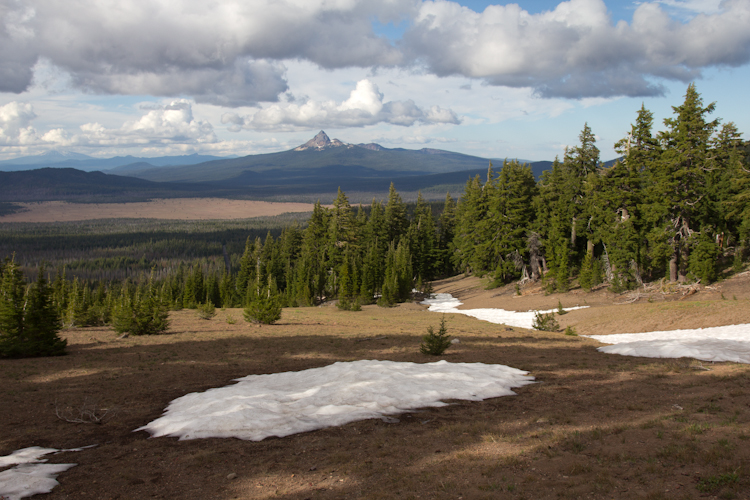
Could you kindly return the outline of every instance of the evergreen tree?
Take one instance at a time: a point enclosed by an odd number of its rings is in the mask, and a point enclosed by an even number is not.
[[[299,305],[311,305],[322,300],[324,296],[327,274],[326,261],[328,217],[328,212],[318,201],[315,205],[313,211],[303,235],[300,255],[296,272],[298,299]]]
[[[424,354],[440,356],[451,346],[451,341],[448,337],[447,330],[445,323],[445,315],[443,314],[438,332],[434,332],[432,326],[428,326],[428,332],[423,338],[420,348],[420,352]]]
[[[246,321],[270,325],[278,321],[281,317],[282,308],[277,288],[272,276],[268,276],[266,283],[263,283],[256,279],[254,285],[250,287],[248,294],[246,307],[244,309],[243,314]]]
[[[0,285],[0,355],[7,357],[23,356],[24,328],[25,286],[23,276],[17,266],[14,255],[12,259],[6,259],[3,269]]]
[[[452,197],[447,193],[442,212],[438,220],[438,256],[436,264],[436,270],[439,275],[451,275],[454,269],[452,259],[456,219],[456,204]]]
[[[407,232],[407,236],[410,252],[412,256],[413,268],[418,282],[425,282],[434,278],[437,272],[436,263],[438,253],[437,246],[437,234],[431,208],[424,200],[420,192],[418,196],[413,219]]]
[[[673,108],[676,117],[663,120],[668,129],[659,136],[664,150],[653,171],[650,196],[651,206],[657,213],[656,233],[652,239],[661,240],[667,244],[671,250],[669,265],[669,276],[673,281],[686,279],[693,233],[702,231],[700,217],[707,192],[706,170],[711,167],[709,158],[710,154],[711,137],[718,124],[718,120],[708,121],[706,117],[715,110],[715,102],[705,106],[695,87],[692,83],[688,88],[683,105]]]
[[[459,271],[466,272],[476,271],[478,273],[488,268],[488,262],[487,255],[479,251],[479,247],[485,240],[481,232],[482,221],[487,217],[487,197],[480,180],[479,175],[467,182],[464,193],[460,199],[456,209],[456,219],[454,241],[455,251],[453,256],[455,264]],[[491,178],[491,168],[487,176]]]
[[[113,315],[113,327],[118,334],[146,335],[161,334],[169,328],[168,310],[168,304],[164,302],[158,286],[154,278],[153,270],[148,280],[141,280],[140,284],[136,286],[134,291],[129,290],[127,285],[123,286],[119,302]]]
[[[11,357],[50,356],[63,354],[67,343],[57,335],[61,325],[57,310],[53,300],[53,291],[49,286],[44,275],[45,267],[40,265],[37,281],[27,288],[15,262],[12,258],[3,265],[0,281],[0,357]]]
[[[408,228],[408,224],[406,206],[401,197],[397,192],[392,182],[389,189],[388,201],[384,213],[387,242],[398,241],[406,232]]]

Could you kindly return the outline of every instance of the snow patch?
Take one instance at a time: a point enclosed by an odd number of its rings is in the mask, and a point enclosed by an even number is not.
[[[7,500],[15,500],[32,496],[37,494],[48,493],[60,483],[55,479],[58,474],[75,466],[77,464],[45,464],[47,459],[41,459],[42,456],[52,453],[58,453],[66,451],[78,451],[83,448],[68,450],[59,450],[51,448],[31,447],[15,451],[7,456],[0,457],[0,467],[15,465],[17,466],[0,473],[0,499]]]
[[[601,352],[632,356],[659,358],[673,358],[688,357],[705,361],[712,361],[716,362],[727,361],[750,364],[750,324],[743,324],[695,329],[687,329],[628,334],[594,335],[586,336],[610,345],[597,349]]]
[[[523,371],[503,365],[491,365],[480,363],[449,363],[445,361],[423,364],[404,362],[363,360],[351,362],[338,362],[328,366],[301,371],[249,376],[237,379],[237,384],[183,396],[172,401],[163,416],[136,430],[145,430],[154,437],[171,436],[181,440],[217,437],[230,437],[258,441],[270,436],[281,437],[371,418],[381,418],[419,408],[445,406],[444,399],[480,400],[516,394],[510,389],[533,383],[533,378]]]
[[[440,293],[436,294],[432,294],[430,298],[425,300],[421,303],[429,306],[428,310],[432,312],[464,314],[484,321],[516,327],[531,329],[537,312],[543,314],[557,312],[557,309],[538,311],[531,311],[521,312],[487,308],[463,310],[459,310],[458,306],[464,304],[457,299],[446,293]],[[564,308],[565,311],[569,311],[586,308],[589,306],[577,306],[579,307]]]

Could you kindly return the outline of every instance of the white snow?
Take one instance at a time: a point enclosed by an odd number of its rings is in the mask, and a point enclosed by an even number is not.
[[[446,293],[439,293],[437,294],[432,294],[431,298],[425,300],[421,303],[429,306],[428,310],[433,312],[462,314],[493,323],[511,326],[531,329],[537,312],[542,314],[556,312],[557,309],[538,311],[530,311],[520,312],[501,309],[484,308],[478,309],[459,310],[457,307],[463,304],[457,299]],[[587,306],[581,306],[577,307],[564,308],[565,312],[588,307]]]
[[[688,357],[706,361],[730,361],[750,364],[750,324],[743,324],[708,328],[650,332],[633,334],[592,335],[586,336],[610,345],[598,348],[600,352],[632,356],[659,358],[673,358]],[[449,294],[435,294],[421,303],[430,306],[428,311],[465,314],[481,320],[531,329],[536,311],[522,312],[507,311],[502,309],[484,309],[462,310],[456,309],[463,303]],[[566,312],[583,307],[565,308]],[[556,310],[538,311],[542,313],[555,312]]]
[[[479,400],[515,394],[511,389],[532,383],[533,378],[523,371],[506,366],[477,363],[449,363],[445,361],[423,364],[403,362],[363,360],[351,362],[338,362],[328,366],[301,371],[249,376],[238,379],[236,384],[199,393],[192,393],[171,401],[163,416],[136,430],[147,430],[153,437],[168,436],[178,437],[182,440],[215,437],[230,437],[258,441],[270,436],[280,437],[371,418],[377,418],[419,408],[444,406],[443,399]]]
[[[688,357],[706,361],[729,361],[750,364],[750,324],[743,324],[697,329],[688,329],[625,334],[599,335],[587,336],[603,343],[613,344],[597,349],[602,352],[632,356],[660,358],[673,358]]]
[[[14,452],[7,456],[0,457],[0,467],[29,463],[36,463],[40,462],[40,457],[52,453],[59,451],[53,448],[44,448],[36,446],[13,451]]]
[[[58,474],[67,470],[77,464],[45,464],[46,460],[40,457],[50,453],[58,453],[62,451],[77,451],[75,450],[59,450],[50,448],[31,447],[18,450],[7,456],[0,457],[0,467],[15,465],[17,466],[0,473],[0,499],[15,500],[43,493],[48,493],[59,484],[55,478]]]

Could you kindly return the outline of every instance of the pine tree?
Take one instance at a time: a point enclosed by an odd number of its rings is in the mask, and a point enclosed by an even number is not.
[[[246,321],[270,325],[278,321],[281,317],[282,308],[277,288],[272,276],[268,276],[267,280],[265,284],[257,280],[250,288],[248,294],[246,307],[244,309],[243,314]]]
[[[154,270],[147,281],[142,279],[132,292],[128,288],[127,283],[122,289],[120,299],[113,315],[113,326],[116,332],[121,334],[142,335],[153,335],[165,332],[169,326],[169,311],[168,304],[164,301],[154,277]]]
[[[434,332],[432,326],[428,327],[427,334],[423,338],[420,348],[420,352],[424,354],[440,356],[451,346],[451,341],[448,337],[445,321],[445,315],[443,314],[438,332]]]
[[[11,357],[50,356],[63,354],[67,343],[57,335],[61,325],[57,310],[53,300],[53,291],[49,286],[44,275],[45,269],[43,264],[40,268],[37,281],[27,288],[15,262],[13,258],[3,266],[0,284],[0,357]]]
[[[386,205],[384,214],[387,242],[398,241],[406,232],[408,228],[408,222],[406,214],[406,206],[401,197],[397,192],[392,182],[389,189],[388,201]]]
[[[703,107],[703,101],[692,83],[687,89],[684,104],[673,108],[676,117],[664,119],[664,123],[669,129],[659,135],[664,151],[653,172],[650,195],[652,208],[657,211],[658,221],[656,238],[665,242],[671,250],[669,269],[670,279],[684,281],[687,274],[692,234],[701,231],[700,217],[707,192],[707,182],[706,171],[711,167],[709,156],[712,135],[718,124],[718,120],[708,121],[706,117],[715,110],[715,102]]]
[[[422,282],[433,279],[437,272],[436,266],[438,253],[437,246],[437,234],[431,208],[424,200],[420,192],[418,197],[413,219],[407,232],[407,236],[410,252],[412,256],[414,271],[418,281]]]
[[[478,249],[485,240],[481,232],[482,221],[487,217],[487,198],[478,175],[467,182],[464,193],[457,204],[454,243],[455,251],[453,256],[455,264],[459,271],[467,273],[473,271],[480,272],[487,269],[488,257]]]
[[[442,212],[438,220],[438,258],[436,264],[436,270],[438,274],[443,276],[452,274],[454,269],[452,258],[454,237],[456,220],[456,204],[452,197],[447,193]]]
[[[24,356],[24,324],[25,288],[23,276],[15,262],[15,255],[10,259],[6,259],[3,269],[0,284],[0,356],[7,357]]]
[[[328,217],[328,212],[318,201],[315,205],[307,227],[303,233],[300,255],[297,265],[296,276],[297,281],[296,288],[298,292],[298,304],[303,305],[312,305],[322,300],[324,296],[327,275],[326,262]]]

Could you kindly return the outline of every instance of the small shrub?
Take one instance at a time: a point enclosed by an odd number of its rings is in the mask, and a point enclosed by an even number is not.
[[[232,315],[227,315],[226,319],[226,323],[229,324],[235,324],[236,322],[236,321]]]
[[[338,300],[336,306],[337,304],[338,309],[346,311],[361,311],[362,302],[359,297],[343,297]]]
[[[210,300],[203,304],[199,304],[197,307],[198,317],[205,320],[209,320],[216,316],[216,312],[215,307]]]
[[[449,340],[445,323],[445,316],[443,315],[440,324],[440,328],[436,334],[431,326],[428,327],[427,334],[423,338],[420,348],[420,353],[431,355],[442,355],[447,349],[451,345],[451,341]]]
[[[564,333],[567,336],[576,336],[578,335],[574,328],[570,326],[567,326]]]
[[[565,311],[562,305],[560,300],[558,300],[558,304],[557,313],[558,315],[562,315],[567,314],[567,311]]]
[[[550,332],[557,331],[561,328],[555,318],[554,313],[545,313],[535,312],[535,318],[532,325],[533,328],[542,331],[546,331]]]

